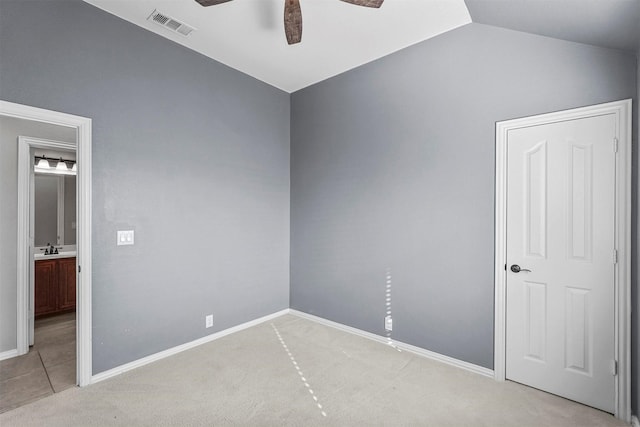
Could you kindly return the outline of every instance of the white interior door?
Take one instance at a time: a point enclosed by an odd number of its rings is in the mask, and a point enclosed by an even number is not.
[[[507,198],[506,361],[506,378],[610,412],[615,410],[614,240],[615,190],[615,118],[612,113],[599,116],[569,120],[509,130],[507,138]]]

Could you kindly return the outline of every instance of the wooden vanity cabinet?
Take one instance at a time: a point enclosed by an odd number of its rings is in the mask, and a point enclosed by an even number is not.
[[[64,258],[58,259],[58,283],[59,293],[58,306],[59,310],[68,310],[75,309],[76,303],[76,257],[71,258]]]
[[[57,260],[44,260],[35,262],[35,316],[53,313],[57,310],[57,285],[58,281],[57,274]]]
[[[39,260],[35,262],[35,317],[60,313],[75,310],[76,302],[76,257],[45,260]]]

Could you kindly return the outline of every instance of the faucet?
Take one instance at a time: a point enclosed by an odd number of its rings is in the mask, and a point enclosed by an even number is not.
[[[62,247],[58,248],[53,245],[49,243],[46,244],[46,248],[44,254],[45,255],[50,255],[59,254],[58,250],[61,249],[62,249]]]

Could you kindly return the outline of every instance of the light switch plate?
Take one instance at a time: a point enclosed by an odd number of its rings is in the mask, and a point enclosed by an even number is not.
[[[118,230],[117,233],[117,245],[133,245],[134,243],[134,230]]]

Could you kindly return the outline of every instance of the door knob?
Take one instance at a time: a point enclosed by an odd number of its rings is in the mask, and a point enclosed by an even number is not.
[[[531,270],[522,268],[518,265],[517,264],[513,264],[510,268],[511,271],[515,273],[524,272],[531,272]]]

